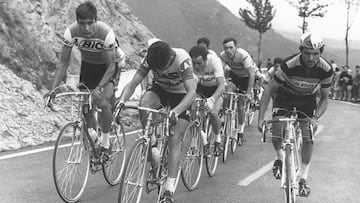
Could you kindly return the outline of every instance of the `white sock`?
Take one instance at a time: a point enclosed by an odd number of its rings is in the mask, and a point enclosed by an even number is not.
[[[109,131],[108,133],[102,133],[101,136],[101,144],[100,146],[105,148],[108,149],[110,145],[109,139],[110,135]]]
[[[301,166],[298,176],[300,180],[302,178],[306,180],[307,178],[310,165],[311,164],[308,164],[302,163]]]
[[[240,125],[240,133],[243,133],[244,132],[245,124],[245,123],[241,124]]]
[[[175,190],[175,184],[176,178],[172,178],[168,177],[167,178],[165,185],[164,184],[165,189],[169,190],[170,192],[174,192]]]
[[[221,137],[220,133],[216,135],[215,138],[215,142],[221,143]]]
[[[208,143],[207,138],[207,137],[206,133],[202,130],[201,131],[201,135],[204,146],[205,145]]]

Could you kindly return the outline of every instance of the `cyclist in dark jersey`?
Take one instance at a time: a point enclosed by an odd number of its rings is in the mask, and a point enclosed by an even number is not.
[[[307,114],[311,119],[314,125],[326,110],[328,105],[328,98],[333,72],[330,65],[321,55],[324,49],[324,44],[320,36],[312,33],[304,33],[300,39],[300,53],[290,56],[281,63],[281,67],[275,72],[274,78],[266,88],[262,97],[259,115],[258,125],[260,132],[264,121],[264,115],[269,102],[270,97],[272,93],[277,92],[273,106],[290,110],[294,107],[299,110]],[[308,171],[313,149],[313,143],[309,137],[309,126],[301,123],[301,127],[303,138],[303,143],[301,155],[302,164],[298,174],[299,184],[299,194],[302,196],[308,196],[310,192],[310,188],[306,182]],[[281,139],[273,137],[272,141],[277,155],[277,159],[274,163],[273,171],[276,178],[280,178],[282,165]],[[282,133],[282,124],[278,123],[273,125],[273,136],[281,137]],[[272,116],[277,117],[284,116],[283,112],[279,111]],[[320,91],[320,98],[317,103],[316,96],[318,91]],[[305,116],[299,114],[300,119]]]

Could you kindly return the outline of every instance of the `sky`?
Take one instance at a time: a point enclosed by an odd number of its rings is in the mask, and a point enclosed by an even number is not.
[[[308,18],[309,26],[309,31],[315,32],[319,34],[324,38],[328,38],[342,40],[345,38],[346,24],[346,7],[339,0],[334,3],[328,7],[327,12],[323,18],[316,17],[314,18]],[[271,0],[276,10],[275,16],[272,22],[272,28],[277,31],[298,32],[301,36],[301,29],[297,26],[301,26],[302,22],[302,18],[297,15],[297,11],[295,7],[291,6],[286,0]],[[356,13],[352,12],[350,18],[355,19],[350,31],[349,36],[349,40],[360,40],[360,11]],[[233,13],[238,16],[238,11],[241,6],[246,4],[246,0],[217,0],[221,3]]]

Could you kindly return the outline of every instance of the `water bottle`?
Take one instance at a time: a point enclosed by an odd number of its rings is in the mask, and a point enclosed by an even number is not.
[[[151,148],[152,152],[152,156],[154,161],[155,167],[158,167],[160,164],[160,157],[161,159],[160,151],[157,147],[153,147]]]

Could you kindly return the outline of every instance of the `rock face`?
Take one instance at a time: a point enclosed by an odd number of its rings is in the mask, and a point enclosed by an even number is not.
[[[50,112],[44,110],[43,96],[52,81],[62,44],[62,38],[65,28],[76,20],[75,9],[83,1],[79,0],[0,0],[0,122],[0,151],[16,149],[27,146],[36,145],[56,139],[59,130],[70,119],[67,112]],[[155,36],[135,17],[121,0],[91,0],[98,8],[98,19],[107,23],[112,26],[126,55],[126,68],[135,68],[141,61],[141,52],[144,48],[146,40]],[[68,71],[73,74],[78,73],[80,64],[80,52],[74,49],[70,66]]]

